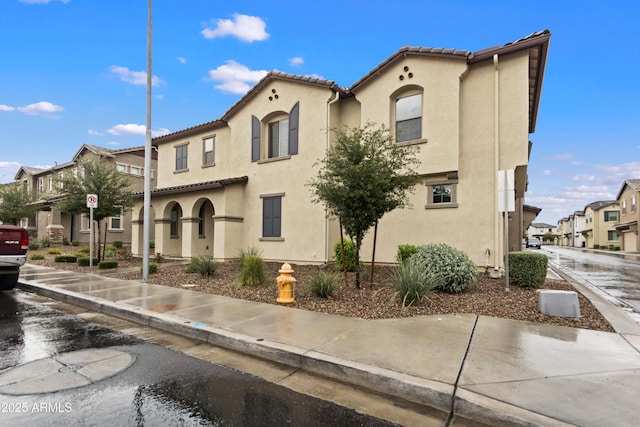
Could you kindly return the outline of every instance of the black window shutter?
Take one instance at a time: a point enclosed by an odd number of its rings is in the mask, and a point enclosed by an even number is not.
[[[299,102],[296,102],[289,114],[289,155],[298,154],[298,137],[299,115]]]
[[[273,237],[281,237],[281,197],[273,197],[272,224],[272,229]]]
[[[252,120],[251,143],[251,161],[254,162],[260,160],[260,120],[256,116],[252,116]]]

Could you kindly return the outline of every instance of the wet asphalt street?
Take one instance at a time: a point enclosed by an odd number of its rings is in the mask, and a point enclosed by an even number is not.
[[[640,323],[640,263],[636,255],[625,255],[621,253],[612,254],[605,252],[584,251],[578,248],[569,248],[553,246],[543,246],[543,250],[548,256],[550,261],[556,265],[563,271],[570,274],[574,278],[580,280],[591,288],[597,291],[613,304],[624,309],[636,322]]]
[[[148,342],[85,320],[75,315],[56,309],[59,303],[40,296],[20,291],[0,293],[0,376],[17,367],[56,355],[61,355],[87,349],[109,349],[129,355],[134,362],[127,368],[109,377],[82,387],[45,393],[15,394],[0,394],[0,419],[3,425],[48,426],[52,425],[115,426],[299,426],[391,426],[388,422],[364,415],[350,409],[298,393],[244,373],[195,358],[169,348]]]

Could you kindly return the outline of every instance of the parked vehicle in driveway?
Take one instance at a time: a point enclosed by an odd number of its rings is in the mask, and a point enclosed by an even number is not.
[[[26,261],[27,252],[29,243],[29,237],[27,231],[22,227],[7,225],[0,225],[0,291],[5,290],[10,290],[16,287],[18,281],[19,269]]]
[[[534,238],[536,237],[532,238],[528,238],[526,243],[526,247],[529,248],[534,248],[540,249],[541,247],[541,242],[539,238]]]

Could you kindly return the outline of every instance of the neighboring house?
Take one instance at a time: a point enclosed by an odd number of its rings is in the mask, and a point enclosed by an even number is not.
[[[321,263],[332,261],[332,247],[341,238],[337,220],[326,217],[324,206],[312,203],[312,193],[308,183],[318,172],[317,161],[324,158],[327,147],[334,143],[333,129],[364,126],[368,122],[387,125],[398,145],[419,147],[421,181],[410,198],[411,207],[386,214],[377,228],[376,262],[395,262],[398,244],[443,242],[466,252],[477,265],[502,273],[504,256],[504,215],[498,211],[498,170],[515,170],[515,211],[509,213],[509,250],[520,250],[525,221],[524,196],[527,185],[527,168],[531,146],[529,135],[535,131],[550,34],[544,30],[505,45],[474,52],[451,49],[403,47],[347,89],[325,79],[270,72],[219,119],[152,139],[158,151],[157,188],[150,193],[156,252],[166,256],[187,257],[203,255],[223,260],[237,257],[240,250],[254,246],[262,252],[263,259],[301,263]],[[143,201],[140,192],[133,210],[133,253],[142,255]],[[373,229],[367,234],[361,254],[366,262],[372,259]],[[528,223],[533,212],[527,211]]]
[[[640,242],[638,232],[638,222],[640,219],[640,211],[638,207],[638,202],[640,198],[640,179],[629,179],[624,182],[619,191],[617,197],[617,201],[620,208],[620,216],[619,223],[615,227],[616,231],[621,235],[621,247],[623,251],[630,252],[637,252],[640,247]]]
[[[15,176],[15,181],[22,181],[30,191],[36,191],[39,197],[38,204],[39,210],[36,216],[32,218],[25,218],[21,225],[25,226],[34,238],[47,238],[56,243],[77,241],[85,244],[89,244],[89,220],[88,215],[73,215],[61,212],[56,209],[55,205],[64,195],[64,189],[59,187],[59,179],[68,174],[76,175],[83,172],[79,169],[79,162],[86,158],[101,158],[112,164],[118,171],[129,176],[132,192],[142,191],[144,184],[144,147],[135,147],[115,150],[84,144],[80,148],[69,162],[57,165],[46,169],[21,166]],[[109,218],[107,224],[107,242],[118,240],[127,244],[131,243],[131,210],[126,210],[119,216]],[[157,158],[155,151],[152,155],[152,174],[155,174]],[[152,180],[152,185],[155,185],[155,176]]]
[[[551,233],[557,236],[558,232],[558,227],[554,225],[543,223],[532,223],[527,230],[527,237],[535,237],[539,238],[542,243],[545,234]],[[554,241],[549,242],[547,239],[546,243],[555,243]]]
[[[568,217],[562,218],[558,223],[558,227],[559,245],[563,246],[578,247],[585,247],[586,243],[582,232],[585,228],[585,219],[583,211],[576,211]]]
[[[615,227],[619,224],[620,214],[619,204],[615,199],[608,201],[599,201],[588,204],[584,210],[585,225],[582,233],[585,239],[585,247],[590,248],[620,246],[620,237]]]

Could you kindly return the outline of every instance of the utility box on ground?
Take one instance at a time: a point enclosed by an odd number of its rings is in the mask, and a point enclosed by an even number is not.
[[[539,311],[544,314],[552,316],[569,317],[581,317],[577,292],[573,291],[549,290],[538,290],[537,292],[539,307]]]

